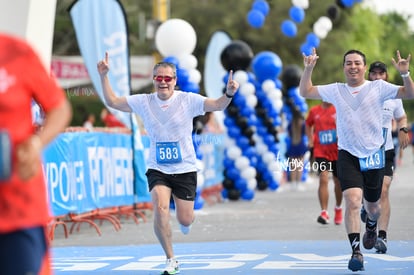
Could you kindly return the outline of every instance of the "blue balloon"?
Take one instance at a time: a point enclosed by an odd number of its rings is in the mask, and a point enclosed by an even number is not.
[[[249,201],[253,199],[254,198],[254,194],[255,194],[253,190],[249,189],[247,189],[243,191],[241,195],[241,198],[245,200],[249,200]]]
[[[223,161],[223,165],[225,169],[230,169],[235,167],[234,165],[234,161],[231,159],[227,157],[225,157]]]
[[[303,8],[296,6],[292,6],[289,11],[290,18],[295,22],[298,23],[302,23],[305,17],[305,12]]]
[[[177,83],[180,87],[184,87],[189,81],[189,72],[185,69],[181,68],[177,68]]]
[[[306,39],[306,43],[313,47],[317,48],[318,46],[319,48],[320,43],[320,39],[315,33],[311,32],[307,34]]]
[[[247,181],[243,178],[241,178],[235,181],[235,188],[239,190],[243,191],[247,189]]]
[[[300,53],[302,53],[308,56],[309,55],[313,54],[312,53],[313,46],[307,42],[306,42],[302,44],[301,43],[300,49]]]
[[[259,82],[262,82],[268,79],[272,79],[273,80],[277,78],[280,73],[282,69],[282,62],[279,56],[273,52],[267,51],[263,51],[258,54],[253,58],[252,63],[252,68]]]
[[[224,188],[221,190],[221,196],[225,199],[229,198],[228,197],[228,190]]]
[[[226,116],[224,120],[224,125],[228,128],[235,126],[235,121],[231,118],[227,116]]]
[[[233,167],[234,168],[231,168],[227,170],[227,174],[228,178],[234,181],[236,181],[241,178],[240,173],[240,172],[237,168]]]
[[[283,85],[282,81],[280,79],[276,79],[274,80],[276,84],[276,88],[281,89],[282,89]]]
[[[194,203],[194,209],[196,210],[201,209],[204,205],[205,200],[201,196],[197,195],[195,200]]]
[[[240,135],[242,136],[239,136],[236,140],[236,144],[243,150],[247,149],[250,145],[249,143],[249,139],[247,137]]]
[[[342,4],[347,8],[353,7],[351,6],[354,4],[354,0],[341,0]]]
[[[269,189],[272,190],[276,190],[279,186],[279,184],[275,181],[273,180],[269,182],[268,185]]]
[[[178,58],[177,58],[174,56],[168,56],[164,58],[163,61],[166,62],[171,63],[175,65],[177,67],[179,66],[179,62]]]
[[[259,11],[265,16],[267,16],[269,12],[270,8],[269,9],[269,4],[264,0],[256,0],[252,5],[252,9],[255,10]]]
[[[198,93],[200,92],[200,89],[199,84],[198,84],[194,82],[189,81],[182,85],[180,85],[180,89],[183,91],[187,92]]]
[[[281,26],[281,30],[284,35],[288,37],[295,37],[297,33],[297,28],[296,24],[292,21],[290,20],[286,20],[282,22]]]
[[[265,17],[262,12],[261,12],[257,10],[250,10],[247,15],[247,20],[251,27],[252,26],[254,28],[260,28],[264,25],[265,19]]]
[[[238,139],[241,134],[241,132],[240,128],[238,128],[235,124],[235,126],[228,128],[228,135],[233,138],[236,139]]]

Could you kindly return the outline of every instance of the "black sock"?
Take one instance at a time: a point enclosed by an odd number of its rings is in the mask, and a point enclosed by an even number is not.
[[[387,239],[387,234],[385,230],[379,230],[378,235],[378,237],[383,239]]]
[[[377,225],[377,221],[373,221],[371,220],[367,217],[366,224],[366,229],[368,229],[372,231],[376,230]]]
[[[353,252],[358,251],[360,251],[360,233],[349,233],[348,236],[351,246]]]

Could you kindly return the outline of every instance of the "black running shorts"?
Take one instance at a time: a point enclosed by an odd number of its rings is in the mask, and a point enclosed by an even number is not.
[[[155,185],[164,185],[171,188],[173,194],[180,199],[190,201],[194,201],[195,199],[197,183],[197,172],[191,172],[179,174],[166,174],[154,169],[149,169],[146,173],[147,178],[150,192]]]
[[[395,150],[393,149],[389,150],[388,149],[385,153],[385,170],[384,175],[387,176],[392,177],[393,175],[395,164]]]
[[[382,186],[384,174],[384,169],[376,169],[365,171],[364,172],[360,171],[359,159],[351,154],[344,150],[339,150],[338,155],[337,168],[338,166],[338,177],[340,181],[341,187],[343,191],[350,188],[361,188],[363,191],[363,195],[365,199],[369,202],[374,202],[378,201],[381,195]]]

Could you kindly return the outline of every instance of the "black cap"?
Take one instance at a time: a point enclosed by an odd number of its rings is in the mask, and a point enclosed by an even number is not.
[[[371,64],[369,68],[369,72],[371,72],[376,69],[380,70],[382,72],[387,72],[387,66],[383,63],[379,61],[376,61]]]

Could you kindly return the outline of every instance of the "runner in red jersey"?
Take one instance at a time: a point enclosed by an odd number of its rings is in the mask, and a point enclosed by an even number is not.
[[[336,203],[334,223],[338,225],[342,223],[342,210],[341,206],[342,200],[342,192],[337,175],[336,162],[338,157],[338,153],[336,129],[336,111],[334,105],[324,102],[310,109],[306,122],[306,132],[308,136],[310,147],[313,148],[313,153],[315,161],[311,166],[313,169],[317,170],[319,177],[319,181],[318,196],[321,209],[321,213],[317,220],[321,224],[329,224],[329,215],[327,210],[328,206],[329,192],[328,188],[329,178],[329,173],[332,172],[333,176]]]
[[[0,183],[0,273],[17,275],[24,274],[50,274],[50,267],[48,263],[48,247],[45,231],[50,216],[45,182],[42,171],[41,160],[41,149],[56,137],[69,123],[71,116],[71,109],[63,91],[45,69],[39,58],[30,46],[22,40],[0,33],[0,117],[1,149],[2,155],[0,163],[1,170]],[[33,99],[45,110],[45,120],[41,131],[36,133],[32,119],[31,104]]]

